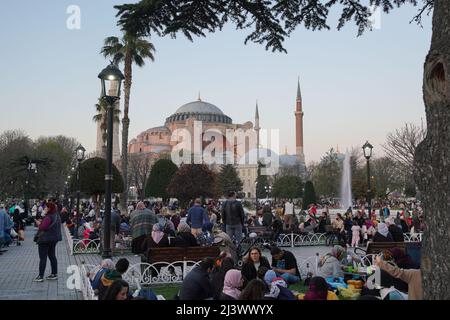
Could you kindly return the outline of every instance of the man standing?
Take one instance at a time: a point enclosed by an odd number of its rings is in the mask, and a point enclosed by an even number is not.
[[[146,208],[143,202],[139,202],[137,205],[136,210],[132,212],[130,221],[130,225],[132,233],[132,251],[135,255],[141,253],[141,244],[145,239],[146,235],[151,234],[152,230],[154,224],[159,223],[155,213]]]
[[[196,237],[202,233],[202,228],[205,223],[209,222],[209,219],[206,211],[201,205],[201,201],[199,198],[195,199],[194,205],[189,209],[188,214],[187,220],[186,222],[191,225],[191,233]]]
[[[222,216],[223,222],[226,227],[226,232],[230,237],[231,239],[235,238],[236,243],[240,242],[242,238],[242,232],[244,223],[244,219],[245,215],[242,205],[236,198],[236,193],[232,190],[228,195],[228,200],[224,204],[222,210]]]

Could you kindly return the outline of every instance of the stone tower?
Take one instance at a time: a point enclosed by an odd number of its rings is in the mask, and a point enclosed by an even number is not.
[[[256,158],[257,163],[255,164],[258,164],[259,159],[259,155],[260,137],[260,131],[259,116],[258,103],[256,100],[255,122],[255,126],[254,129],[256,132],[256,142],[257,156],[257,160]]]
[[[302,110],[302,100],[299,79],[298,82],[297,92],[296,105],[296,109],[295,113],[296,123],[296,152],[297,160],[302,163],[306,163],[305,162],[303,139],[303,116],[304,114]]]

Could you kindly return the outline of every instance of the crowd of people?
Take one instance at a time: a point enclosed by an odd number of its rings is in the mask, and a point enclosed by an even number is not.
[[[193,200],[186,209],[179,207],[178,203],[148,202],[130,203],[125,213],[114,206],[111,215],[111,249],[114,250],[114,243],[122,234],[131,237],[131,251],[136,254],[146,254],[150,248],[167,247],[186,247],[220,245],[221,256],[205,259],[185,277],[177,298],[182,300],[189,299],[245,300],[262,299],[296,300],[301,299],[336,299],[336,293],[328,281],[344,276],[344,266],[359,260],[348,248],[362,245],[369,241],[376,242],[404,242],[403,233],[419,233],[424,229],[422,208],[415,203],[402,206],[396,215],[392,214],[388,204],[383,203],[369,214],[364,210],[348,210],[331,217],[328,207],[320,208],[314,204],[298,214],[292,201],[267,202],[251,215],[236,197],[236,192],[229,192],[226,202],[210,201],[205,203],[199,198]],[[39,273],[35,281],[44,282],[44,273],[48,257],[51,264],[51,274],[45,278],[51,280],[57,279],[57,262],[55,252],[57,242],[61,241],[61,223],[65,223],[75,238],[85,241],[100,241],[104,233],[103,214],[98,205],[86,202],[82,204],[79,215],[75,209],[70,210],[56,201],[39,201],[34,204],[31,211],[38,232],[34,239],[37,243],[40,260]],[[262,226],[272,231],[274,241],[279,234],[288,232],[307,233],[336,233],[341,246],[334,246],[330,253],[321,258],[317,276],[301,279],[296,258],[292,253],[275,246],[271,248],[271,263],[258,248],[251,248],[245,257],[238,256],[237,248],[244,237],[251,236],[250,228]],[[122,258],[115,266],[107,259],[91,275],[92,285],[101,300],[157,297],[151,292],[132,296],[128,285],[122,278],[130,263]],[[375,262],[383,271],[383,278],[405,296],[409,294],[410,299],[420,299],[420,285],[418,276],[420,269],[409,269],[408,258],[405,253],[394,250],[384,255],[397,263],[393,266],[379,259]],[[15,241],[18,245],[23,241],[27,218],[23,206],[18,203],[0,204],[0,247],[8,246]],[[289,285],[304,281],[309,287],[307,294],[301,295],[288,289]],[[367,292],[362,296],[373,295],[373,292]],[[385,297],[378,292],[378,297]]]

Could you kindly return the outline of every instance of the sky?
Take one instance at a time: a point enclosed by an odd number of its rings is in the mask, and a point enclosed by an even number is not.
[[[410,21],[419,8],[404,6],[388,15],[381,13],[378,28],[358,38],[356,26],[350,22],[340,31],[336,30],[337,11],[333,11],[329,21],[332,30],[312,32],[299,27],[283,44],[289,53],[267,52],[263,46],[251,43],[244,45],[244,40],[249,31],[235,30],[231,24],[222,31],[189,41],[181,35],[175,39],[153,37],[149,40],[156,46],[155,62],[148,61],[144,68],[135,67],[130,105],[130,139],[149,128],[163,125],[166,118],[184,104],[196,100],[200,91],[202,100],[216,105],[236,123],[253,122],[256,100],[258,100],[261,128],[280,130],[280,151],[295,152],[295,103],[298,77],[300,77],[304,116],[304,146],[306,161],[317,161],[332,147],[338,146],[341,151],[362,145],[367,139],[373,144],[375,157],[383,155],[381,144],[385,142],[387,134],[403,126],[405,122],[420,124],[425,115],[422,93],[423,64],[430,45],[431,35],[431,17],[424,16],[423,29]],[[99,1],[85,0],[16,0],[3,3],[0,13],[0,38],[2,45],[0,52],[0,130],[22,129],[32,138],[62,134],[75,138],[83,144],[89,152],[95,150],[96,126],[92,119],[100,89],[98,74],[108,63],[99,53],[105,37],[122,35],[116,24],[114,5],[125,1],[103,0]],[[79,6],[81,15],[80,29],[67,29],[68,9],[71,5]]]

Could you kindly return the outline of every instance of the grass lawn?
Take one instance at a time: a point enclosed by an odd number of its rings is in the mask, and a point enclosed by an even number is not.
[[[295,284],[290,285],[288,288],[292,291],[299,293],[306,293],[308,289],[308,286],[305,286],[303,281],[301,281]]]
[[[152,287],[153,292],[157,295],[161,295],[167,300],[173,300],[175,296],[178,292],[180,290],[181,284],[173,284],[169,285],[159,286]]]

